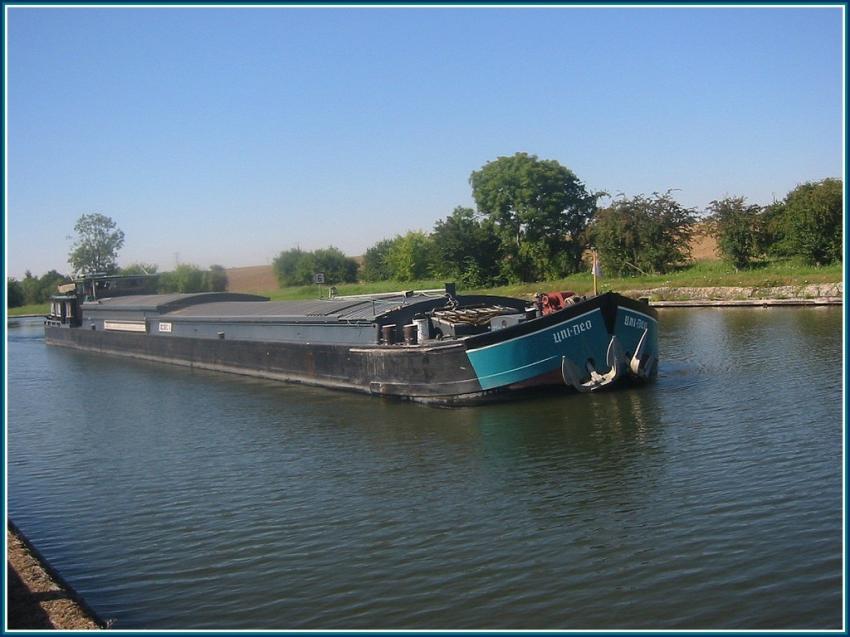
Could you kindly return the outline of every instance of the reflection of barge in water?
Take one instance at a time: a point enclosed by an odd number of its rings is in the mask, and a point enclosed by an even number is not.
[[[481,402],[502,397],[516,390],[547,385],[566,385],[581,391],[591,391],[624,381],[652,380],[657,370],[657,313],[645,303],[611,293],[588,298],[561,293],[540,294],[534,303],[502,296],[456,295],[451,284],[444,292],[411,292],[305,301],[270,301],[265,297],[234,293],[142,294],[144,279],[102,277],[63,287],[65,294],[54,297],[44,332],[49,344],[208,369],[435,403],[454,404]]]

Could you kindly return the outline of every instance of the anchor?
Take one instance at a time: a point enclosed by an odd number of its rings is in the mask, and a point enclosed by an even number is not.
[[[573,387],[578,391],[584,393],[594,391],[613,383],[620,377],[625,366],[626,359],[621,345],[616,335],[611,337],[607,351],[606,360],[610,370],[603,374],[599,373],[589,360],[585,368],[590,374],[590,379],[584,382],[581,381],[582,374],[576,365],[565,356],[562,356],[561,372],[564,383]]]
[[[648,334],[648,327],[644,331],[639,341],[634,354],[629,362],[628,368],[630,373],[634,376],[642,380],[648,380],[656,373],[656,355],[645,353]]]

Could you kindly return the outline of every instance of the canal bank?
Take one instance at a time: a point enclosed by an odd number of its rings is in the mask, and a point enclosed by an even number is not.
[[[668,286],[620,292],[625,296],[648,299],[651,305],[659,307],[716,307],[720,306],[739,307],[753,306],[757,307],[772,306],[840,305],[843,300],[843,281],[838,283],[750,287],[738,286],[704,286],[700,287]]]
[[[7,528],[7,574],[8,580],[7,593],[8,629],[56,629],[60,630],[101,629],[107,626],[50,564],[43,557],[10,519]]]

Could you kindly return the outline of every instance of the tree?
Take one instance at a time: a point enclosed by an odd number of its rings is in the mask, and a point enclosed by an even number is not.
[[[843,260],[843,234],[842,219],[843,207],[842,180],[829,178],[818,182],[810,182],[800,185],[788,194],[783,203],[782,216],[786,250],[792,254],[801,256],[806,262],[817,265],[822,265]]]
[[[14,278],[7,278],[7,308],[13,308],[22,306],[24,303],[24,292],[21,283]]]
[[[110,217],[98,213],[82,214],[74,226],[77,237],[69,256],[69,263],[76,275],[88,273],[100,272],[110,274],[116,272],[118,268],[116,261],[118,252],[124,243],[124,234]]]
[[[478,209],[492,221],[500,239],[502,252],[504,274],[512,281],[529,281],[547,277],[566,275],[579,269],[585,245],[584,231],[596,208],[596,196],[589,193],[574,173],[554,160],[539,160],[536,156],[525,153],[518,153],[509,157],[499,157],[471,174],[470,182]]]
[[[434,273],[447,279],[454,279],[464,286],[473,287],[495,284],[499,278],[500,262],[500,241],[493,223],[488,219],[484,224],[476,218],[474,209],[457,206],[449,217],[436,223],[432,237],[437,257]]]
[[[20,283],[20,287],[23,295],[23,304],[30,305],[37,304],[41,304],[47,301],[49,297],[57,292],[57,286],[68,281],[68,277],[60,273],[55,270],[51,270],[41,277],[34,277],[31,272],[27,270],[23,279]]]
[[[392,277],[388,266],[386,262],[386,257],[394,242],[394,239],[383,239],[368,249],[364,255],[363,270],[363,279],[370,282],[388,280]]]
[[[761,207],[756,205],[745,205],[745,197],[728,197],[723,199],[712,201],[707,208],[710,213],[708,220],[709,232],[717,239],[717,252],[736,268],[748,268],[753,260],[764,253],[764,220]]]
[[[761,216],[761,222],[762,240],[766,254],[771,256],[782,257],[792,256],[791,251],[786,241],[785,230],[785,206],[783,201],[775,201],[774,202],[762,208]]]
[[[314,272],[319,272],[324,273],[326,284],[349,283],[356,282],[358,266],[357,262],[353,259],[345,255],[342,251],[335,247],[329,246],[328,248],[315,250],[313,253],[313,262]],[[312,280],[312,271],[310,274]]]
[[[435,260],[434,244],[429,235],[421,231],[410,231],[404,235],[396,237],[386,255],[386,263],[392,278],[399,281],[413,281],[432,277]]]
[[[173,271],[160,274],[158,283],[160,292],[195,293],[205,291],[205,281],[204,272],[197,266],[190,264],[179,264]]]
[[[156,274],[158,270],[158,266],[155,264],[151,264],[140,262],[134,263],[119,268],[119,273],[123,275],[147,275]]]
[[[330,247],[310,252],[295,248],[280,253],[273,263],[273,267],[281,287],[300,285],[308,285],[312,283],[314,274],[323,272],[326,284],[332,284],[356,281],[358,266],[356,260],[345,256],[338,248]]]
[[[695,219],[693,211],[676,202],[669,191],[663,195],[655,193],[650,197],[639,195],[630,199],[623,197],[613,202],[611,206],[598,212],[589,231],[590,238],[598,250],[603,267],[609,272],[620,275],[635,275],[638,271],[663,273],[690,260],[690,240]]]
[[[208,271],[204,273],[204,288],[206,291],[217,292],[221,292],[226,291],[228,283],[228,278],[224,267],[220,265],[211,265]]]
[[[273,261],[273,269],[278,279],[279,285],[283,287],[299,284],[298,274],[299,264],[305,259],[305,253],[299,248],[294,248],[289,250],[281,252]]]

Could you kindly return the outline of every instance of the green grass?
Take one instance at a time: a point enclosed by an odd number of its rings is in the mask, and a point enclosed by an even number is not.
[[[8,316],[18,316],[34,314],[45,315],[49,312],[49,304],[45,303],[41,304],[27,305],[14,308],[10,308],[6,311]]]
[[[734,267],[719,261],[699,261],[688,267],[665,274],[640,275],[632,277],[601,277],[599,284],[600,292],[611,290],[618,291],[638,290],[662,287],[758,287],[797,286],[841,282],[843,277],[841,264],[819,267],[802,265],[789,260],[765,263],[753,269],[736,271]],[[588,272],[574,275],[563,279],[539,283],[510,285],[492,289],[490,293],[517,296],[532,294],[537,291],[570,290],[580,293],[592,292],[592,275]]]
[[[772,261],[751,269],[737,271],[722,261],[698,261],[688,267],[666,274],[625,277],[601,277],[599,285],[600,292],[638,290],[662,287],[772,287],[788,285],[797,286],[841,282],[843,277],[841,264],[819,267],[803,265],[792,260]],[[570,290],[580,294],[592,292],[592,277],[589,271],[561,279],[532,283],[515,284],[493,288],[459,289],[463,293],[484,293],[520,297],[528,297],[539,291]],[[411,282],[387,281],[371,283],[341,284],[336,286],[338,295],[367,294],[398,291],[443,288],[443,280],[423,280]],[[318,286],[304,286],[261,292],[274,300],[287,300],[319,298]],[[328,286],[321,286],[321,294],[324,299],[328,297]]]

